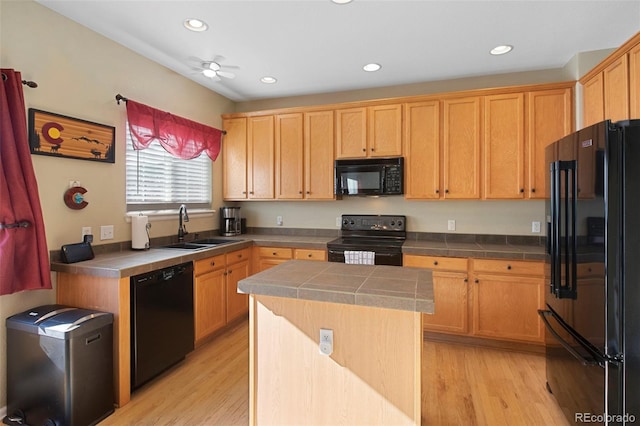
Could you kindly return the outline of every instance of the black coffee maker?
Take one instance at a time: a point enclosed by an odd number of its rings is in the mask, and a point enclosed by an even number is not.
[[[241,226],[240,207],[220,207],[220,235],[225,236],[235,236],[241,234]]]

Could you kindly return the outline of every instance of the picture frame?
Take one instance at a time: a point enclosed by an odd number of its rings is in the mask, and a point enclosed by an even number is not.
[[[29,142],[31,154],[43,155],[54,157],[76,159],[107,163],[115,163],[115,127],[32,108],[28,109],[29,120]]]

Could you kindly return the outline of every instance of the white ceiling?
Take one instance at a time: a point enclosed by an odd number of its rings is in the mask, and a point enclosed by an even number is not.
[[[576,0],[554,1],[499,1],[357,0],[345,5],[334,4],[329,0],[299,0],[279,1],[257,0],[209,1],[36,0],[41,4],[232,100],[241,101],[343,91],[512,72],[559,68],[565,65],[576,53],[618,47],[640,30],[640,1],[582,1]],[[193,70],[200,64],[192,58],[210,59],[223,57],[219,64],[236,75],[235,79],[210,80]],[[182,27],[185,18],[200,18],[209,24],[208,32],[192,33]],[[499,44],[512,44],[515,50],[504,56],[490,56],[489,50]],[[361,67],[370,62],[381,63],[382,69],[375,73],[365,73]],[[259,81],[265,75],[277,77],[278,83],[269,86]]]

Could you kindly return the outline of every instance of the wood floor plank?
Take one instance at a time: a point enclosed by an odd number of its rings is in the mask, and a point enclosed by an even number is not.
[[[479,426],[509,425],[522,426],[569,426],[552,395],[546,393],[544,355],[514,352],[449,343],[424,341],[422,380],[422,424],[442,426],[452,425]],[[248,412],[248,325],[246,321],[238,324],[226,333],[199,347],[180,364],[135,392],[129,403],[101,422],[99,426],[122,425],[222,425],[226,426],[247,425],[249,421]]]

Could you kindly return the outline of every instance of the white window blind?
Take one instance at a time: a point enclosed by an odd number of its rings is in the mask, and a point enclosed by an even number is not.
[[[176,209],[182,204],[186,204],[192,208],[211,208],[211,161],[207,155],[203,154],[196,158],[189,160],[179,159],[166,152],[162,146],[156,142],[152,143],[147,149],[137,151],[133,149],[128,128],[126,134],[126,202],[128,211]]]

